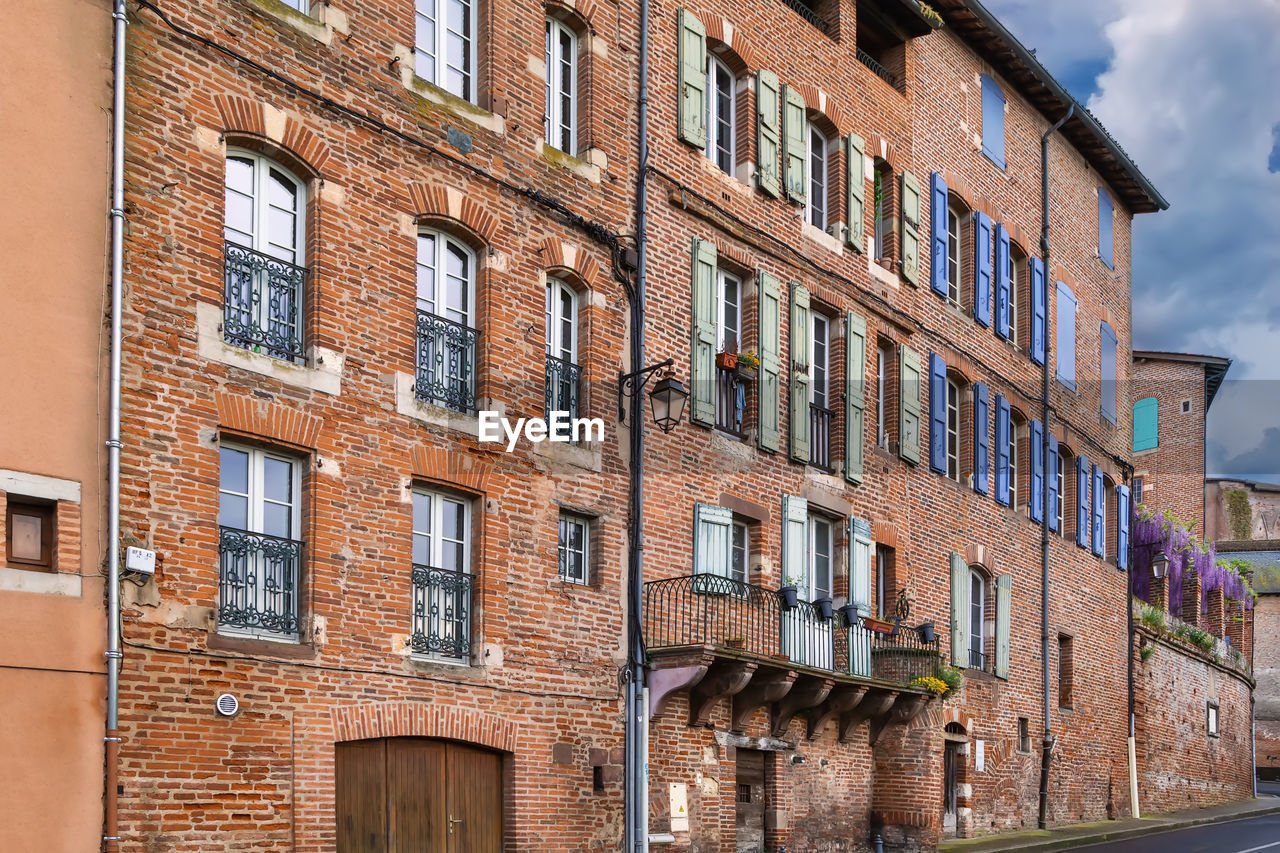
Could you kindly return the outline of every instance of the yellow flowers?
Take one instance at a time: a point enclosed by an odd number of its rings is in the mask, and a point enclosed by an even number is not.
[[[930,676],[922,676],[914,678],[911,682],[911,685],[923,689],[936,696],[941,696],[950,690],[949,685],[940,679]]]

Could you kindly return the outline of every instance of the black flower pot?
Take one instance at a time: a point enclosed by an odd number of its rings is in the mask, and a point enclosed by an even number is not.
[[[819,612],[820,618],[824,621],[830,621],[833,615],[833,603],[831,597],[822,597],[812,602]]]
[[[919,631],[922,642],[926,644],[932,644],[936,639],[934,622],[927,622],[919,626]]]
[[[854,626],[858,624],[858,612],[857,605],[852,603],[847,603],[839,608],[847,626]]]
[[[798,590],[797,586],[787,585],[780,588],[783,599],[783,604],[785,608],[789,610],[795,608],[798,604]]]

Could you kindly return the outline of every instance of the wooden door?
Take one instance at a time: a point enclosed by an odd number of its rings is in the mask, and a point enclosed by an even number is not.
[[[739,748],[736,751],[736,840],[735,853],[765,853],[765,827],[764,823],[765,801],[764,752]]]
[[[390,853],[401,853],[405,851],[447,851],[447,823],[445,819],[446,773],[446,743],[424,738],[394,738],[387,740],[387,800],[389,847]]]
[[[943,823],[944,834],[954,835],[956,831],[957,799],[957,772],[958,744],[953,741],[945,741],[944,745],[943,794],[944,794]]]
[[[381,739],[340,743],[336,745],[336,782],[337,848],[340,853],[389,853],[387,829],[386,764],[386,741]]]
[[[451,742],[448,746],[447,797],[451,844],[448,853],[501,853],[503,832],[502,791],[502,763],[500,754]]]

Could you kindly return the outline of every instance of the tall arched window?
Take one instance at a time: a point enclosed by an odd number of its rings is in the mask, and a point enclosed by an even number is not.
[[[471,249],[449,235],[436,231],[423,231],[418,235],[416,268],[417,278],[417,354],[416,393],[419,399],[459,411],[468,412],[474,410],[476,401],[477,347],[478,332],[473,327],[475,320],[476,258]]]
[[[736,81],[732,71],[725,62],[715,55],[708,53],[707,72],[707,155],[722,171],[733,175],[735,164]]]
[[[969,599],[968,629],[969,645],[969,667],[977,669],[985,669],[986,658],[984,640],[984,629],[986,598],[986,579],[980,570],[971,567],[969,575],[970,592]]]
[[[566,154],[575,155],[577,150],[578,50],[578,36],[564,22],[548,17],[545,32],[545,51],[546,73],[544,127],[547,143]]]
[[[226,156],[224,230],[225,242],[224,337],[227,342],[284,359],[300,362],[304,353],[302,323],[305,271],[306,188],[304,183],[283,166],[255,152],[232,148]]]
[[[809,224],[825,231],[828,224],[828,199],[830,183],[829,141],[815,123],[809,123],[806,129],[807,156],[809,165],[809,190],[806,196],[806,218]]]
[[[474,103],[476,99],[476,47],[477,17],[476,4],[471,0],[416,0],[415,71],[417,76],[463,99]]]
[[[567,412],[571,418],[579,416],[579,393],[581,369],[578,363],[578,297],[576,291],[564,280],[548,276],[545,296],[546,362],[546,387],[545,408],[547,413],[560,411]]]

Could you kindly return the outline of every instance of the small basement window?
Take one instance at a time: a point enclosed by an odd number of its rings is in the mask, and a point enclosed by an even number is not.
[[[54,567],[54,549],[55,507],[53,503],[22,499],[17,496],[10,495],[7,500],[5,524],[6,558],[9,564],[28,569],[52,571]]]

